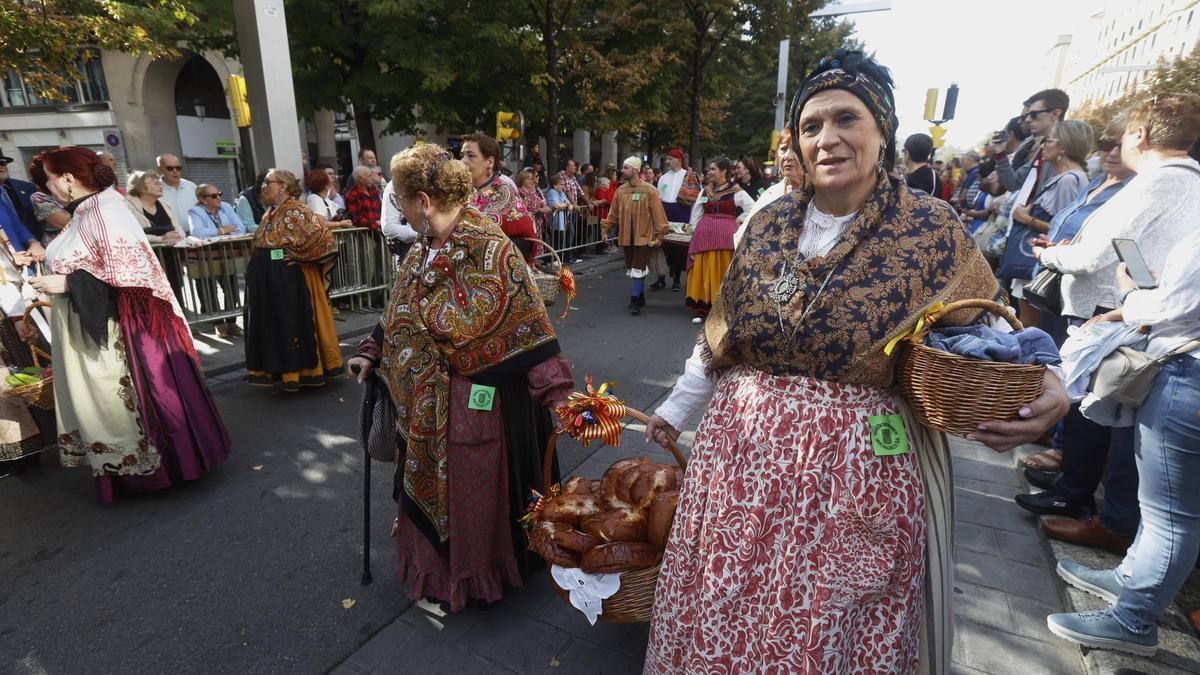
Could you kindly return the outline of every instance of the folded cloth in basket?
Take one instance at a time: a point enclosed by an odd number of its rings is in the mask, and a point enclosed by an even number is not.
[[[1027,328],[1009,333],[984,325],[972,325],[959,327],[947,327],[929,334],[925,341],[928,346],[947,352],[984,360],[1023,364],[1042,365],[1060,364],[1061,358],[1052,338],[1045,332],[1037,328]]]

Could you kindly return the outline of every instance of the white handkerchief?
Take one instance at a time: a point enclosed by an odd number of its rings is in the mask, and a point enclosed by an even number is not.
[[[592,626],[596,623],[598,617],[602,612],[602,602],[616,593],[620,587],[620,574],[595,574],[582,572],[579,568],[565,568],[554,564],[551,569],[552,577],[557,585],[568,592],[571,604],[584,614]]]

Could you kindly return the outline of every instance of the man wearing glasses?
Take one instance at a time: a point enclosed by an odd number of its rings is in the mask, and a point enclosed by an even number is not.
[[[182,165],[180,159],[172,154],[164,154],[157,157],[157,167],[163,183],[163,195],[160,200],[170,205],[176,214],[187,214],[193,206],[197,205],[196,184],[182,177]],[[191,233],[186,217],[182,225]]]
[[[1036,195],[1041,187],[1053,174],[1053,169],[1041,161],[1041,149],[1044,139],[1053,132],[1057,123],[1063,119],[1069,107],[1069,96],[1059,89],[1048,89],[1039,92],[1030,97],[1027,102],[1028,109],[1022,113],[1022,125],[1028,128],[1032,138],[1024,155],[1027,160],[1019,163],[1010,159],[1006,153],[1005,143],[993,142],[991,148],[996,164],[996,172],[1003,187],[1010,192],[1021,191],[1032,170],[1035,176],[1026,197]]]

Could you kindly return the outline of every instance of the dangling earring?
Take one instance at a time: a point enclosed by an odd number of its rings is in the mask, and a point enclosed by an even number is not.
[[[884,162],[884,155],[882,150],[877,163],[876,169],[876,173],[879,174],[885,173]]]
[[[71,184],[68,184],[68,198],[69,202],[74,200],[73,193],[73,188]]]
[[[427,240],[428,238],[430,226],[429,220],[427,214],[422,214],[421,232],[421,236],[423,240]]]

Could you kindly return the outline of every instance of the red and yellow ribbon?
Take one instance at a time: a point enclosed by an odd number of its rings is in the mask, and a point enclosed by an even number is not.
[[[921,314],[914,325],[897,335],[887,343],[884,349],[884,354],[890,356],[897,345],[902,339],[908,336],[919,334],[921,330],[925,327],[927,323],[931,325],[936,319],[939,312],[944,308],[944,304],[939,300]]]
[[[585,378],[587,392],[574,392],[568,396],[566,405],[561,407],[556,411],[562,426],[566,433],[577,440],[586,448],[593,439],[611,446],[620,446],[621,422],[626,415],[626,405],[607,391],[616,383],[606,382],[594,390],[592,377],[588,374]]]
[[[547,502],[552,499],[560,493],[561,489],[560,484],[555,484],[550,487],[547,495],[543,495],[534,489],[530,489],[530,504],[525,514],[518,520],[527,527],[529,527],[538,520],[545,507]]]
[[[572,307],[571,303],[577,294],[577,286],[576,281],[572,272],[566,265],[560,267],[558,274],[561,287],[561,292],[565,295],[564,309],[562,313],[558,318],[560,322],[565,319],[569,311],[576,308]]]

